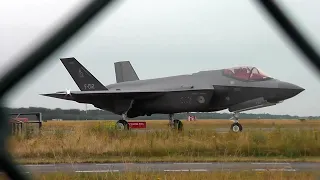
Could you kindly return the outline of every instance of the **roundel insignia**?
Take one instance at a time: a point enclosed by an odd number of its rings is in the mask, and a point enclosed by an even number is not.
[[[205,102],[205,98],[202,96],[198,96],[197,101],[202,104],[203,103]]]

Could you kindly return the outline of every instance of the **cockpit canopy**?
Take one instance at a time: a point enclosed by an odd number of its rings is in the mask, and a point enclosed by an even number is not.
[[[223,75],[239,80],[246,81],[260,81],[272,79],[272,78],[264,73],[259,69],[255,67],[245,66],[241,66],[243,67],[235,67],[223,70]]]

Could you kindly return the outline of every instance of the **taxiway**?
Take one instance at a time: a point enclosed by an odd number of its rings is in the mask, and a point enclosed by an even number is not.
[[[287,171],[291,172],[302,171],[320,171],[320,163],[316,162],[208,162],[206,163],[104,163],[98,164],[92,163],[70,164],[55,164],[21,165],[23,170],[27,173],[62,172],[115,172],[134,171],[147,172],[145,171],[154,172],[189,172],[187,171],[196,172],[221,171]]]

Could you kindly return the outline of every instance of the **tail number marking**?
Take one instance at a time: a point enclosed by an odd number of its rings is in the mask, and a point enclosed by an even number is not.
[[[90,90],[95,89],[94,84],[84,84],[84,88],[87,90],[88,88]]]

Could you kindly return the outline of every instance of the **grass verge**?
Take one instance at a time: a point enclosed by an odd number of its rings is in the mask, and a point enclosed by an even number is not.
[[[279,127],[288,128],[286,127],[293,128],[312,128],[316,127],[320,128],[320,120],[310,120],[302,121],[298,120],[276,119],[252,119],[248,120],[242,119],[240,121],[244,128],[275,128]],[[68,129],[82,126],[89,127],[93,127],[98,124],[102,124],[112,126],[114,126],[116,120],[98,120],[82,121],[66,120],[64,121],[49,121],[44,123],[44,129],[48,129],[57,128],[61,129],[65,128]],[[213,119],[201,120],[203,119],[195,121],[190,121],[182,120],[185,129],[204,129],[225,128],[229,128],[232,123],[229,119]],[[168,120],[146,120],[147,124],[147,129],[163,129],[167,127]],[[140,121],[142,120],[129,120],[131,122]]]
[[[93,158],[36,158],[16,158],[16,162],[20,164],[46,164],[69,163],[125,163],[136,163],[159,162],[320,162],[320,157],[302,157],[298,158],[276,157],[223,157],[225,156],[217,157],[187,157],[183,156],[165,157],[123,157],[113,156],[115,157]]]
[[[154,172],[147,173],[143,172],[128,172],[124,173],[68,173],[57,173],[37,174],[33,175],[34,179],[45,180],[57,179],[61,180],[82,179],[94,179],[98,180],[102,179],[115,180],[123,179],[132,180],[140,179],[138,180],[148,180],[152,179],[157,180],[165,180],[169,179],[184,180],[193,180],[222,179],[226,179],[241,180],[245,179],[248,180],[265,179],[280,180],[284,179],[311,180],[315,179],[320,176],[316,175],[318,174],[303,172],[288,173],[284,172],[180,172],[169,172],[165,173],[161,172],[158,173]]]
[[[196,130],[188,129],[180,133],[168,130],[155,131],[149,132],[122,132],[111,130],[108,126],[103,123],[98,123],[86,126],[84,122],[82,125],[75,125],[71,132],[66,128],[59,128],[55,129],[50,133],[43,131],[41,135],[37,136],[28,135],[11,137],[9,143],[10,151],[17,160],[22,163],[50,163],[94,162],[137,162],[170,161],[174,162],[181,161],[203,161],[268,161],[272,160],[293,161],[319,161],[320,153],[320,130],[281,130],[279,128],[269,132],[257,131],[248,131],[240,133],[218,133],[209,129]]]

